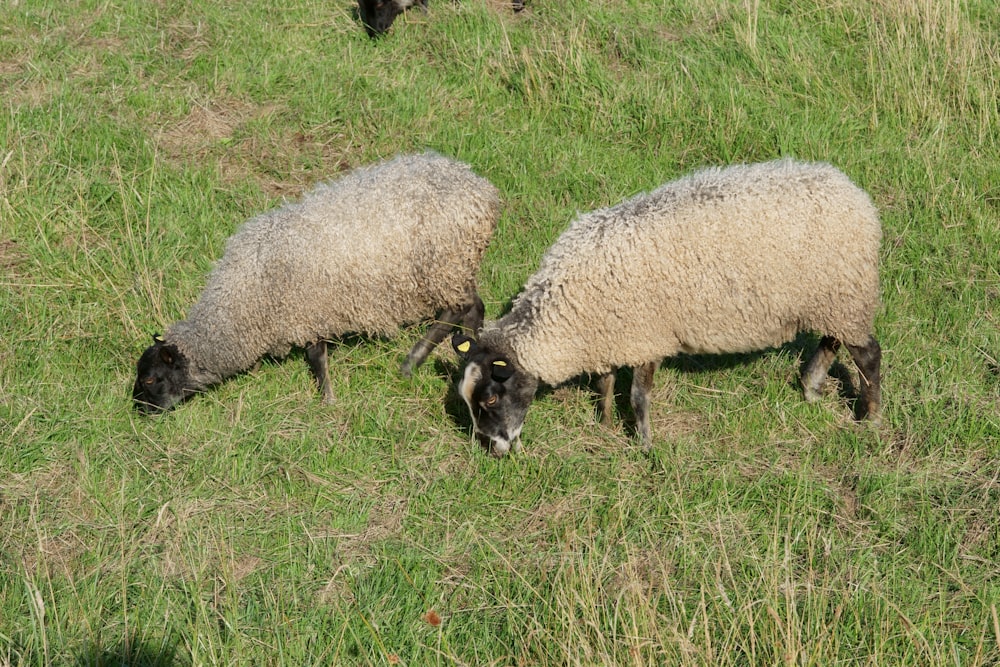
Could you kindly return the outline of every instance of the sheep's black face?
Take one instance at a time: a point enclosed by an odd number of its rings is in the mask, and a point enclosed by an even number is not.
[[[525,416],[538,386],[537,380],[517,367],[514,362],[488,348],[477,346],[469,337],[455,336],[452,341],[455,349],[466,358],[467,362],[463,378],[459,385],[459,392],[469,407],[477,439],[495,457],[504,457],[512,448],[516,452],[520,447],[519,439]]]
[[[133,389],[133,397],[136,409],[145,414],[165,411],[194,392],[187,387],[189,377],[187,360],[174,345],[166,343],[160,336],[154,336],[154,344],[144,351],[137,363],[137,376]]]
[[[426,0],[359,0],[359,14],[367,32],[370,37],[375,37],[385,32],[390,28],[396,17],[406,9],[415,4],[426,6]]]

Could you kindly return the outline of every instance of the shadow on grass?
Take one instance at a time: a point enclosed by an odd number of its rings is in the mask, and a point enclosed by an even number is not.
[[[444,400],[445,412],[454,425],[471,437],[473,425],[469,409],[466,405],[458,390],[458,384],[464,371],[464,366],[445,359],[435,358],[433,362],[433,370],[435,374],[446,382],[447,390]],[[447,338],[445,343],[449,344]]]
[[[798,334],[793,340],[783,346],[745,353],[710,355],[691,355],[683,354],[667,359],[661,364],[661,368],[670,368],[682,373],[695,373],[725,370],[749,365],[762,358],[774,355],[796,357],[801,359],[797,375],[787,384],[802,397],[801,376],[818,347],[818,336],[805,332]],[[832,363],[827,375],[837,381],[839,399],[846,401],[856,418],[860,418],[858,412],[861,408],[859,402],[860,392],[854,381],[854,375],[849,367],[843,364],[839,358]]]
[[[137,639],[111,647],[95,645],[77,657],[73,664],[76,667],[188,667],[191,661],[183,656],[179,656],[176,645],[168,640],[145,642]]]
[[[780,347],[739,354],[705,355],[680,355],[666,360],[661,364],[661,368],[671,368],[682,373],[726,370],[746,365],[765,357],[773,355],[798,357],[800,361],[798,373],[787,385],[802,397],[801,378],[805,369],[818,347],[818,337],[810,333],[799,333],[794,340]],[[835,380],[838,386],[837,393],[840,399],[846,402],[857,420],[861,420],[860,390],[855,381],[852,362],[850,368],[837,357],[826,374]]]

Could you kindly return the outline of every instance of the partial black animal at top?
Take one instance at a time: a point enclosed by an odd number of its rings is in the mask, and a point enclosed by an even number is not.
[[[397,17],[409,8],[416,6],[427,9],[427,0],[358,0],[359,16],[369,36],[373,38],[387,32]],[[524,0],[512,0],[513,11],[518,12],[524,9]]]
[[[386,32],[391,26],[397,16],[414,5],[426,9],[428,0],[359,0],[359,15],[369,37],[376,37]]]
[[[500,205],[499,191],[465,164],[428,151],[355,170],[336,181],[319,185],[299,201],[268,211],[246,222],[230,239],[201,296],[182,321],[176,322],[139,357],[133,393],[136,408],[144,413],[167,410],[176,403],[254,365],[263,356],[283,357],[294,347],[302,347],[325,402],[334,400],[328,376],[327,339],[351,333],[390,336],[402,325],[437,316],[425,335],[416,343],[401,369],[405,376],[422,363],[437,344],[456,326],[474,332],[481,324],[484,310],[477,292],[477,269],[498,221]]]

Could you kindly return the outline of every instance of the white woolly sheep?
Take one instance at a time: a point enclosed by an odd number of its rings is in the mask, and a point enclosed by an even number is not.
[[[485,325],[477,341],[456,334],[452,344],[468,361],[458,390],[470,408],[477,437],[496,456],[503,456],[513,446],[516,452],[524,417],[540,381],[553,386],[579,374],[597,373],[602,421],[610,420],[615,368],[633,367],[631,401],[641,442],[647,449],[651,442],[648,399],[655,371],[662,359],[680,353],[740,353],[781,345],[803,330],[821,333],[819,348],[804,369],[802,382],[806,398],[815,401],[840,343],[846,344],[861,374],[858,414],[877,420],[880,406],[880,348],[872,333],[873,317],[879,305],[878,258],[882,227],[869,196],[833,166],[784,159],[767,163],[705,169],[609,208],[579,216],[547,252],[506,316]]]
[[[499,193],[491,183],[473,173],[469,166],[428,151],[357,169],[337,180],[318,186],[301,199],[248,220],[227,242],[225,253],[212,272],[200,300],[192,306],[186,319],[172,325],[139,359],[133,393],[136,406],[142,413],[167,409],[180,400],[253,366],[263,355],[285,356],[293,346],[305,347],[307,359],[325,402],[334,400],[327,369],[326,339],[346,334],[393,335],[401,325],[439,316],[409,353],[401,370],[407,376],[455,326],[474,331],[482,325],[483,307],[476,290],[476,276],[480,262],[497,223],[500,205]]]

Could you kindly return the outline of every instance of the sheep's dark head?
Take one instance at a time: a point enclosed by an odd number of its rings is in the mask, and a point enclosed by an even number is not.
[[[453,348],[467,361],[463,377],[457,389],[470,409],[475,437],[495,457],[504,457],[512,448],[516,453],[520,448],[520,435],[525,416],[537,389],[538,380],[518,367],[514,361],[486,346],[482,346],[466,336],[455,335],[452,340]]]
[[[178,402],[193,394],[194,390],[189,388],[190,378],[188,361],[175,345],[169,344],[160,335],[154,335],[154,344],[145,350],[137,362],[137,376],[133,389],[133,397],[136,409],[145,414],[166,411]]]
[[[358,0],[360,18],[369,36],[374,38],[386,32],[399,14],[414,5],[426,7],[426,0]]]

